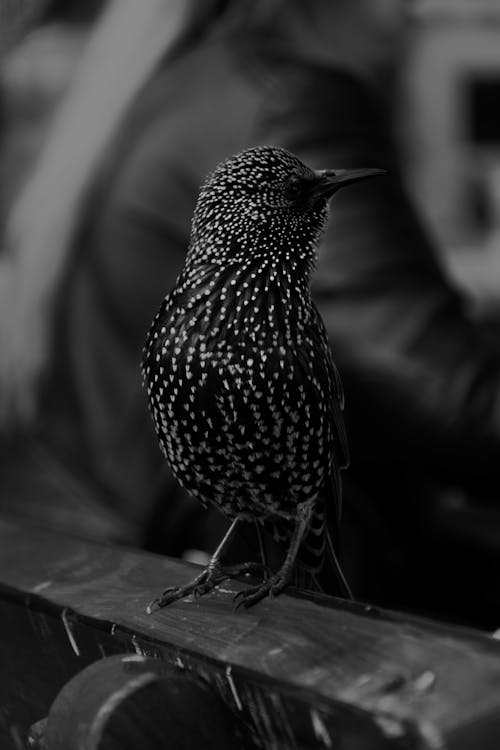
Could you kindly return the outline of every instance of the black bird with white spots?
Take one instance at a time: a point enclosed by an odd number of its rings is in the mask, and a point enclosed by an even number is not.
[[[324,326],[311,296],[310,282],[319,242],[327,223],[330,197],[341,187],[383,172],[377,169],[341,170],[312,170],[285,149],[264,146],[247,150],[221,163],[203,184],[194,214],[190,244],[183,271],[155,317],[143,353],[142,372],[160,445],[178,481],[204,505],[214,505],[233,521],[228,532],[205,570],[186,586],[167,588],[149,607],[163,606],[191,593],[204,594],[226,578],[263,570],[257,561],[228,566],[223,564],[223,553],[239,522],[251,521],[271,529],[284,545],[283,565],[240,594],[238,604],[249,607],[267,595],[279,594],[289,582],[296,562],[314,555],[313,563],[307,562],[313,576],[329,558],[344,596],[351,594],[338,564],[329,530],[328,517],[338,520],[341,506],[341,471],[348,463],[348,450],[342,414],[344,397]]]

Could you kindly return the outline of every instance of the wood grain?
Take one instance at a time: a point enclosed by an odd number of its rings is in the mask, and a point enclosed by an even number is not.
[[[0,747],[21,748],[30,725],[46,716],[56,695],[69,679],[94,660],[113,654],[130,652],[157,658],[207,681],[237,716],[260,747],[272,748],[339,748],[353,750],[396,748],[497,749],[500,726],[500,644],[487,635],[378,611],[373,608],[324,597],[300,598],[286,595],[263,602],[250,611],[232,612],[232,597],[244,584],[229,582],[201,600],[186,599],[147,617],[145,606],[162,587],[183,583],[193,575],[194,566],[121,547],[102,545],[0,522],[0,717]]]

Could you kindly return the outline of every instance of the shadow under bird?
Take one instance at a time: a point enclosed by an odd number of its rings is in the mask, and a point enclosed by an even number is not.
[[[270,146],[251,148],[221,163],[202,186],[194,214],[190,245],[182,272],[153,321],[143,353],[142,373],[159,442],[177,480],[205,506],[212,504],[233,521],[206,569],[186,585],[168,588],[148,606],[148,612],[193,593],[205,594],[225,579],[258,572],[262,580],[237,594],[237,606],[249,607],[266,596],[280,594],[290,581],[295,566],[303,566],[314,577],[328,561],[344,596],[352,597],[339,565],[330,529],[338,524],[341,508],[341,469],[348,465],[348,449],[342,413],[343,395],[339,374],[334,364],[325,327],[311,297],[310,280],[321,235],[327,224],[330,199],[339,189],[363,179],[385,173],[381,169],[312,170],[286,150]],[[223,555],[240,522],[250,521],[271,531],[283,546],[283,561],[278,570],[268,571],[257,561],[224,566]]]

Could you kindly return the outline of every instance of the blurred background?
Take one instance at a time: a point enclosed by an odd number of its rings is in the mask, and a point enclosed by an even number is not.
[[[500,6],[493,0],[470,2],[466,0],[423,0],[414,4],[415,28],[403,75],[403,90],[400,102],[402,123],[401,134],[406,147],[406,174],[411,191],[451,270],[466,287],[477,293],[479,304],[498,306],[498,290],[488,282],[488,261],[499,271],[490,255],[498,256],[499,203],[500,63],[498,48],[500,28]]]
[[[414,0],[408,3],[412,29],[400,72],[401,82],[398,100],[399,134],[408,186],[450,269],[482,305],[498,305],[489,275],[489,253],[496,255],[494,244],[500,221],[500,62],[498,48],[500,29],[500,8],[496,0]],[[3,0],[0,4],[0,44],[2,51],[2,84],[4,132],[2,148],[2,208],[12,203],[18,189],[34,164],[57,105],[73,78],[87,38],[105,2],[101,0],[81,2],[66,0]]]
[[[355,592],[368,601],[489,628],[500,626],[500,599],[496,585],[500,555],[500,356],[498,330],[500,315],[500,3],[491,0],[310,0],[254,2],[162,0],[0,0],[0,433],[0,516],[86,537],[204,561],[225,526],[217,514],[204,513],[176,486],[158,450],[140,384],[139,361],[149,321],[179,272],[189,238],[189,222],[202,178],[224,157],[253,143],[279,141],[315,166],[385,166],[394,177],[388,189],[339,200],[337,231],[326,238],[324,274],[320,275],[316,298],[331,335],[347,394],[347,423],[354,459],[346,481],[346,565]],[[310,82],[325,77],[325,92],[340,91],[328,116],[304,103]],[[311,116],[300,134],[282,132],[288,109]],[[330,145],[323,154],[314,140],[319,122],[327,134],[331,118]],[[373,260],[377,242],[386,249],[383,260]],[[329,240],[337,253],[328,266]]]
[[[3,128],[2,151],[2,201],[4,212],[12,204],[21,186],[29,176],[45,138],[56,108],[71,82],[81,56],[85,42],[102,3],[33,2],[29,0],[3,0],[0,4],[0,48],[2,52],[2,110]]]

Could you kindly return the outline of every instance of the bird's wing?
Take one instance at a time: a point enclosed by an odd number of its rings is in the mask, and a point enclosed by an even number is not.
[[[150,326],[142,352],[141,365],[142,380],[145,387],[149,386],[150,371],[155,357],[160,346],[160,333],[162,326],[170,319],[170,311],[172,304],[172,295],[170,294],[165,297]]]
[[[315,374],[322,382],[328,406],[327,421],[331,441],[332,453],[332,458],[325,484],[325,491],[328,496],[327,509],[330,516],[334,510],[337,527],[340,522],[342,510],[342,499],[341,470],[349,466],[349,451],[346,430],[343,416],[344,402],[344,394],[339,373],[333,359],[329,341],[323,321],[316,307],[312,304],[311,317],[305,335],[311,342],[312,349],[316,354],[315,360],[319,371]],[[338,530],[334,527],[335,535]]]
[[[331,593],[340,591],[343,596],[352,597],[338,560],[339,531],[342,508],[342,493],[341,470],[349,465],[349,450],[343,414],[344,404],[344,394],[339,373],[334,362],[325,326],[319,313],[313,304],[310,322],[305,335],[311,342],[313,349],[316,353],[317,366],[325,371],[315,373],[323,382],[329,404],[328,416],[330,433],[332,440],[332,460],[325,482],[322,495],[317,504],[308,533],[302,544],[298,560],[302,568],[310,574],[316,587]]]
[[[344,406],[344,393],[339,372],[333,358],[330,344],[325,326],[317,308],[313,304],[312,309],[312,320],[308,332],[318,350],[322,352],[322,358],[325,363],[330,392],[332,411],[332,426],[335,448],[336,468],[347,468],[349,464],[349,448],[343,414]]]
[[[195,305],[199,306],[204,297],[209,297],[212,292],[209,282],[213,279],[218,267],[211,263],[196,266],[195,273],[187,274],[183,272],[179,277],[173,290],[167,294],[153,320],[147,335],[146,341],[143,351],[141,366],[144,382],[147,378],[148,366],[152,365],[154,359],[161,350],[164,342],[169,333],[161,330],[175,324],[175,337],[180,338],[183,333],[182,321],[186,327],[189,323],[191,307]]]

